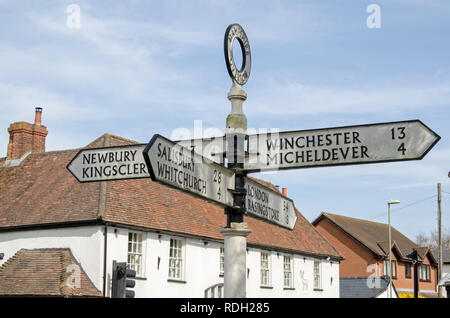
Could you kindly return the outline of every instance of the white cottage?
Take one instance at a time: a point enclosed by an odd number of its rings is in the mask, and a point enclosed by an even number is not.
[[[111,296],[112,261],[124,262],[137,271],[135,297],[223,297],[223,237],[219,231],[226,223],[226,216],[222,207],[178,190],[154,182],[149,178],[81,183],[65,168],[80,149],[45,152],[46,128],[40,124],[40,118],[32,124],[22,122],[11,124],[7,158],[0,158],[0,295],[49,295],[48,280],[64,281],[50,294],[65,296]],[[297,221],[291,230],[248,215],[244,218],[252,232],[247,238],[247,297],[339,297],[339,263],[342,257],[296,209]],[[106,133],[85,147],[92,148],[137,144],[136,142]],[[278,191],[272,184],[261,180],[255,180],[266,187]],[[58,275],[46,275],[46,267],[50,266]]]

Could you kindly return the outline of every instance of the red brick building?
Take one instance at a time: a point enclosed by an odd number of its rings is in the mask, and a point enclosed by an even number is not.
[[[387,267],[389,263],[388,230],[388,225],[380,223],[338,215],[323,212],[317,219],[312,222],[315,227],[339,252],[344,258],[340,267],[340,277],[357,277],[384,276],[388,275]],[[391,227],[392,245],[392,268],[393,284],[399,295],[412,293],[414,289],[413,268],[413,261],[407,256],[416,248],[419,258],[419,286],[420,294],[427,297],[437,297],[437,263],[430,250],[425,247],[420,247],[393,227]]]

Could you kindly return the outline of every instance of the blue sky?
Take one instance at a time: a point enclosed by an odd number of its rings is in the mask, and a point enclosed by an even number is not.
[[[0,157],[6,156],[9,124],[15,121],[33,121],[35,106],[43,107],[43,122],[49,130],[46,146],[48,151],[82,147],[104,133],[111,133],[145,143],[156,133],[169,137],[174,129],[182,127],[193,130],[195,120],[202,120],[202,127],[223,129],[231,106],[226,97],[231,85],[224,61],[223,38],[226,27],[232,23],[240,23],[247,33],[252,51],[252,68],[250,78],[244,88],[248,96],[244,106],[249,128],[277,128],[281,131],[320,128],[419,119],[441,136],[441,140],[422,161],[417,161],[307,169],[255,175],[286,189],[298,208],[311,222],[323,211],[387,223],[387,200],[398,199],[402,203],[392,207],[392,225],[412,239],[420,231],[427,233],[437,228],[437,182],[442,183],[444,228],[450,228],[448,209],[450,197],[449,161],[450,69],[450,20],[450,2],[444,0],[334,1],[169,1],[80,1],[50,1],[0,0]],[[366,7],[376,3],[380,8],[381,28],[368,28]],[[80,8],[81,28],[69,28],[67,7],[74,3]]]

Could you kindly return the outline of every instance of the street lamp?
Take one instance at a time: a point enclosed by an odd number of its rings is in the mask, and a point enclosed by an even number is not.
[[[401,202],[398,200],[392,200],[388,201],[388,234],[389,262],[388,268],[389,276],[389,285],[390,283],[389,292],[389,297],[392,298],[392,258],[391,251],[392,253],[391,238],[391,231],[390,212],[390,205],[393,204],[398,204]]]

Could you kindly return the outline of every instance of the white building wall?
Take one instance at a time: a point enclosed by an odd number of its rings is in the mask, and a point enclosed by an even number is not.
[[[0,252],[4,253],[4,258],[0,262],[0,266],[16,253],[19,249],[56,248],[70,248],[72,253],[75,258],[81,265],[97,289],[102,291],[103,287],[103,227],[97,226],[84,226],[81,227],[35,230],[4,232],[0,232]]]
[[[253,248],[249,248],[247,255],[247,297],[254,298],[260,297],[275,298],[279,297],[286,298],[294,297],[299,298],[330,298],[339,297],[339,263],[324,259],[315,258],[320,261],[321,271],[321,290],[314,290],[314,258],[305,256]],[[270,288],[261,285],[260,259],[261,255],[261,251],[268,252],[270,256],[270,268],[271,284]],[[293,283],[292,288],[284,288],[284,270],[283,268],[284,255],[293,257]]]
[[[216,242],[184,237],[178,235],[160,234],[153,232],[140,232],[144,234],[144,276],[136,280],[135,293],[137,297],[156,297],[165,298],[188,297],[204,297],[204,290],[217,283],[223,283],[223,277],[219,277],[220,265],[220,248],[222,244]],[[126,262],[128,249],[128,234],[130,230],[118,227],[115,234],[113,228],[108,228],[108,241],[107,268],[108,286],[107,295],[110,295],[112,264],[113,260],[120,262]],[[169,261],[170,239],[172,238],[180,239],[184,242],[183,246],[184,260],[184,278],[180,280],[169,279],[168,275],[169,271]],[[206,246],[203,242],[207,242]]]
[[[220,247],[223,247],[223,243],[209,240],[172,235],[166,233],[160,234],[152,232],[144,232],[144,259],[145,273],[143,278],[136,280],[135,292],[137,297],[159,297],[163,298],[184,297],[204,297],[205,290],[213,285],[223,282],[223,278],[220,274]],[[267,297],[273,298],[280,297],[286,298],[291,297],[339,297],[339,263],[320,258],[322,286],[321,290],[314,290],[313,283],[314,258],[310,257],[271,251],[271,268],[272,288],[262,288],[260,282],[260,248],[248,248],[247,257],[247,296],[256,298]],[[109,287],[113,260],[123,262],[127,261],[128,229],[118,228],[114,234],[114,228],[109,228],[108,235],[108,285]],[[182,239],[184,243],[183,247],[184,259],[184,277],[180,282],[168,278],[169,268],[170,238]],[[283,289],[283,255],[290,255],[293,259],[293,289]],[[110,288],[106,294],[110,296]]]
[[[218,283],[223,283],[223,278],[220,274],[220,247],[224,247],[222,242],[197,238],[186,237],[164,233],[137,231],[131,231],[143,233],[143,256],[144,274],[136,280],[135,297],[145,297],[172,298],[181,297],[188,298],[195,297],[202,298],[206,289]],[[313,290],[313,283],[314,258],[306,256],[287,254],[271,250],[271,288],[261,288],[260,279],[260,248],[249,247],[247,254],[247,297],[261,298],[268,297],[339,297],[339,263],[320,258],[321,267],[322,291]],[[6,253],[4,259],[0,261],[0,265],[22,248],[32,249],[37,248],[70,248],[74,256],[80,263],[98,290],[103,291],[104,251],[104,226],[87,226],[83,227],[7,232],[0,233],[0,252]],[[128,235],[130,229],[108,226],[107,242],[106,281],[106,295],[111,296],[111,286],[112,264],[113,260],[126,263],[128,251]],[[184,267],[184,277],[182,281],[174,281],[169,279],[169,254],[171,238],[183,239]],[[293,263],[293,290],[287,290],[283,288],[283,255],[290,255],[294,258]]]

